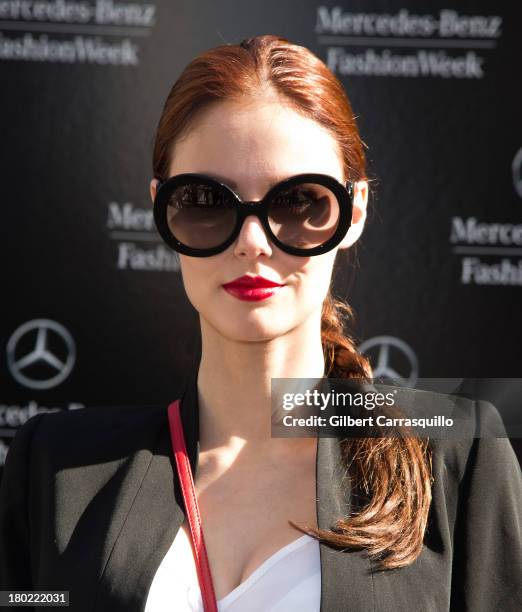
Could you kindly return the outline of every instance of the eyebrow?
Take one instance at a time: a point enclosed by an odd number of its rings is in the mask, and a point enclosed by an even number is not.
[[[237,189],[237,183],[236,183],[232,180],[228,179],[225,177],[220,176],[213,173],[207,173],[208,176],[210,176],[216,180],[225,184],[235,189]]]
[[[212,178],[227,185],[233,189],[237,190],[238,186],[234,181],[225,177],[220,176],[214,173],[205,172],[204,174],[206,174]],[[269,184],[269,189],[270,189],[288,177],[283,177],[285,178],[276,179]]]

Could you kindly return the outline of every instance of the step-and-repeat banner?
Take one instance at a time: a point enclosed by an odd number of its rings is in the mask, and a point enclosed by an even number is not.
[[[185,295],[177,255],[164,246],[154,228],[149,192],[153,136],[167,93],[183,68],[199,51],[259,34],[279,34],[314,51],[341,80],[352,102],[367,151],[372,189],[368,224],[352,258],[340,255],[334,290],[354,307],[358,318],[353,329],[362,351],[371,357],[376,376],[387,375],[414,385],[418,377],[487,378],[522,376],[522,151],[520,67],[520,9],[479,2],[392,2],[232,1],[0,0],[1,157],[1,242],[2,258],[0,340],[0,466],[16,429],[37,411],[123,404],[147,404],[171,401],[200,350],[198,317]]]

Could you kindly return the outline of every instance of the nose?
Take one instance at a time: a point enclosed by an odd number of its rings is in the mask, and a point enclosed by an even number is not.
[[[262,254],[269,256],[272,254],[272,246],[260,220],[256,215],[248,215],[244,220],[234,246],[234,254],[239,257],[255,258]]]

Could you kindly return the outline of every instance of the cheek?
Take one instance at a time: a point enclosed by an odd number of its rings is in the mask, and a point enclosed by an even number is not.
[[[214,277],[218,264],[212,261],[213,258],[196,258],[190,257],[180,254],[180,266],[183,283],[188,299],[197,310],[200,310],[201,303],[205,301],[205,297],[212,285],[211,280]]]
[[[312,258],[307,266],[303,269],[299,289],[300,295],[299,297],[303,304],[307,304],[309,309],[317,307],[323,302],[328,292],[330,285],[334,259],[335,255],[332,257],[329,252],[326,254]]]

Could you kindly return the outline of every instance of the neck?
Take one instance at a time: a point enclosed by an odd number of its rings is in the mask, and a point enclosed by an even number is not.
[[[242,450],[263,450],[267,452],[289,452],[301,447],[314,447],[315,438],[271,438],[271,378],[309,378],[318,379],[324,376],[324,356],[321,341],[320,316],[310,319],[286,334],[266,341],[239,341],[224,337],[203,320],[201,321],[202,339],[202,352],[197,381],[198,391],[200,448],[201,452],[224,449],[237,453]]]

